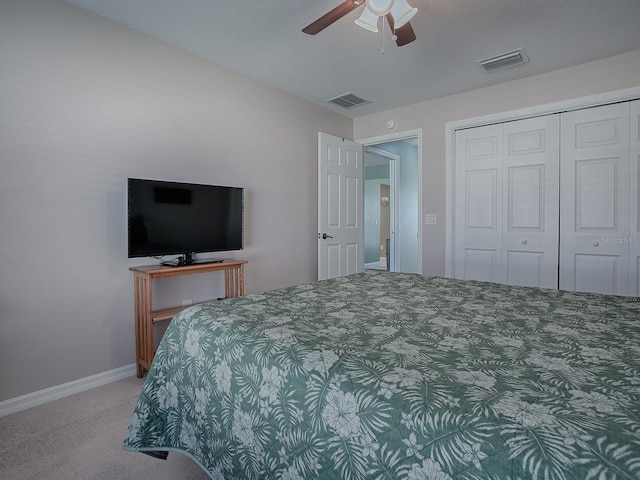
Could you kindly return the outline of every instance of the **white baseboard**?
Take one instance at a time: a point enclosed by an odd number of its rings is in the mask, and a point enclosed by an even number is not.
[[[84,391],[113,382],[136,375],[136,364],[132,364],[73,381],[0,402],[0,417],[8,415],[72,395]]]

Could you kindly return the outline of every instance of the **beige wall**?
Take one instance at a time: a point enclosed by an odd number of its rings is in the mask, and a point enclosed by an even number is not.
[[[128,267],[154,262],[150,259],[126,259],[126,177],[139,177],[240,186],[246,189],[245,234],[246,250],[229,255],[250,260],[246,272],[247,291],[255,292],[317,279],[316,252],[317,131],[352,138],[352,120],[153,40],[59,0],[2,0],[0,7],[0,401],[134,363],[133,285]],[[155,294],[161,304],[218,297],[222,288],[219,276],[170,279]]]
[[[397,132],[422,128],[423,134],[423,213],[437,213],[437,224],[433,226],[423,226],[423,274],[444,275],[445,271],[445,126],[447,122],[519,109],[627,88],[640,86],[640,49],[628,53],[537,76],[408,106],[378,114],[354,119],[354,138],[367,138],[389,134],[386,125],[387,119],[394,118],[398,121]]]

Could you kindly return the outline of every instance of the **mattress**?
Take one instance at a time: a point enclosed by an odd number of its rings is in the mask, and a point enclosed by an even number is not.
[[[161,342],[145,382],[124,441],[124,449],[158,455],[173,451],[188,455],[214,479],[428,479],[445,480],[514,479],[640,479],[640,300],[633,298],[520,287],[409,274],[374,271],[195,306],[178,314],[171,322]]]

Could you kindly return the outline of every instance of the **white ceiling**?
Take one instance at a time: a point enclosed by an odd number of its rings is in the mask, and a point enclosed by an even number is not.
[[[411,22],[418,40],[403,47],[396,47],[386,26],[384,34],[367,31],[353,24],[362,11],[363,5],[314,37],[303,33],[301,29],[342,2],[335,0],[66,0],[71,3],[113,20],[140,32],[350,117],[366,115],[405,105],[542,73],[633,50],[640,49],[640,0],[408,0],[419,11]],[[510,51],[524,46],[530,59],[530,63],[487,74],[482,72],[476,61]],[[347,110],[327,103],[328,99],[351,91],[371,103]]]

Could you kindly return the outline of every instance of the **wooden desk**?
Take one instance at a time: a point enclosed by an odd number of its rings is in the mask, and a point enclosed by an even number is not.
[[[169,320],[179,312],[191,305],[153,310],[152,293],[152,281],[156,279],[219,271],[224,271],[225,279],[225,298],[244,296],[244,265],[248,262],[244,260],[226,260],[222,262],[196,264],[176,267],[170,266],[155,265],[132,267],[128,269],[134,273],[135,332],[136,338],[136,355],[137,377],[141,378],[145,370],[149,370],[154,355],[153,324],[160,321]]]

